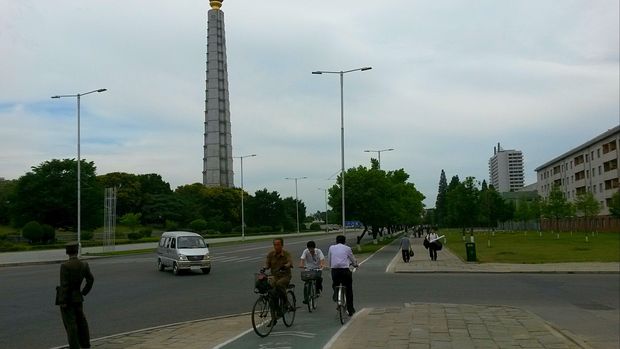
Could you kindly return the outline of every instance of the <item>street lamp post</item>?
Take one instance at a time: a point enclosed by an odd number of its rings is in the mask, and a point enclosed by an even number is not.
[[[364,152],[376,152],[378,155],[378,161],[379,169],[381,169],[381,152],[386,152],[395,150],[392,148],[387,148],[389,149],[373,150],[364,150]]]
[[[353,69],[345,71],[313,71],[312,74],[339,74],[340,78],[340,84],[341,118],[341,185],[342,207],[342,232],[344,236],[346,228],[345,225],[345,181],[344,176],[345,172],[344,153],[344,114],[343,91],[343,78],[344,74],[353,72],[358,71],[364,71],[372,69],[372,67],[365,67],[361,68]]]
[[[297,233],[300,233],[299,225],[299,221],[298,202],[298,188],[297,184],[298,180],[304,179],[308,178],[304,176],[305,177],[287,177],[284,179],[290,180],[294,180],[295,182],[295,197],[296,209]]]
[[[78,252],[78,256],[82,255],[81,254],[81,174],[80,165],[81,161],[80,152],[80,100],[82,96],[97,92],[98,93],[103,92],[108,90],[104,88],[90,91],[85,93],[81,93],[69,95],[57,95],[50,97],[54,99],[73,97],[77,97],[77,232]]]
[[[322,188],[318,188],[318,190],[323,190],[325,193],[325,215],[326,233],[330,232],[329,231],[328,220],[328,200],[327,193],[328,189]]]
[[[241,209],[242,227],[241,225],[242,233],[242,241],[246,240],[245,239],[245,230],[244,209],[244,192],[243,171],[243,159],[249,157],[254,157],[257,155],[255,154],[250,154],[252,155],[247,155],[235,157],[233,158],[238,158],[240,159],[241,171]]]

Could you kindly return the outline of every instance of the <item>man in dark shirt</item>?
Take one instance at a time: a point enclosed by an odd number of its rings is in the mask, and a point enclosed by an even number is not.
[[[88,324],[83,312],[83,296],[87,295],[91,289],[94,281],[94,278],[87,263],[78,259],[78,245],[75,241],[66,245],[66,254],[69,255],[69,260],[61,264],[60,273],[60,284],[57,296],[57,303],[60,307],[63,323],[66,330],[70,349],[90,348],[90,338]],[[83,289],[80,287],[85,279],[86,283]]]
[[[273,283],[275,293],[283,302],[285,301],[286,291],[291,279],[291,269],[293,265],[291,254],[287,251],[283,249],[283,238],[275,238],[273,241],[273,245],[274,249],[268,253],[266,260],[265,269],[270,269],[273,278],[274,284]],[[272,309],[278,309],[277,305],[272,304]]]

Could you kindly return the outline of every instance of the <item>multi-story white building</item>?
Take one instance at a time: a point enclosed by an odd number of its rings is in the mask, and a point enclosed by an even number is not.
[[[537,173],[537,192],[543,198],[548,197],[554,185],[558,185],[568,200],[573,202],[578,195],[591,191],[601,205],[601,215],[609,215],[609,205],[612,195],[619,190],[620,169],[618,165],[619,160],[620,126],[616,126],[585,143],[551,160],[535,169]]]
[[[494,147],[494,154],[489,160],[489,168],[490,184],[499,192],[512,192],[518,190],[524,186],[524,175],[523,156],[521,151],[517,150],[503,150],[498,142],[497,147]]]

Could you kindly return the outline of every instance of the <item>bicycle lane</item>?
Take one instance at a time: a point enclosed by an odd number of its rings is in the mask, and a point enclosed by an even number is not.
[[[251,327],[246,331],[231,339],[218,345],[213,349],[245,349],[249,348],[266,349],[283,349],[287,348],[312,349],[321,348],[331,341],[333,337],[346,329],[348,325],[363,310],[359,308],[352,318],[348,318],[344,325],[340,324],[335,302],[331,300],[332,295],[331,286],[332,280],[329,272],[323,272],[324,293],[317,300],[317,308],[311,314],[303,302],[303,283],[300,279],[295,282],[295,295],[297,299],[297,308],[295,320],[291,327],[286,327],[281,318],[268,336],[263,338],[258,336]],[[372,259],[373,255],[358,256],[358,261],[362,269],[365,262]]]

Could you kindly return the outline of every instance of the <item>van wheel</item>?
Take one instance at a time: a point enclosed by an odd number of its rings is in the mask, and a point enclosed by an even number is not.
[[[174,263],[173,264],[172,270],[174,275],[179,275],[180,273],[180,271],[178,267],[176,262]]]
[[[201,268],[202,272],[205,274],[209,274],[211,270],[211,268]]]
[[[162,259],[158,259],[158,261],[157,266],[159,271],[164,271],[165,267],[161,260]]]

